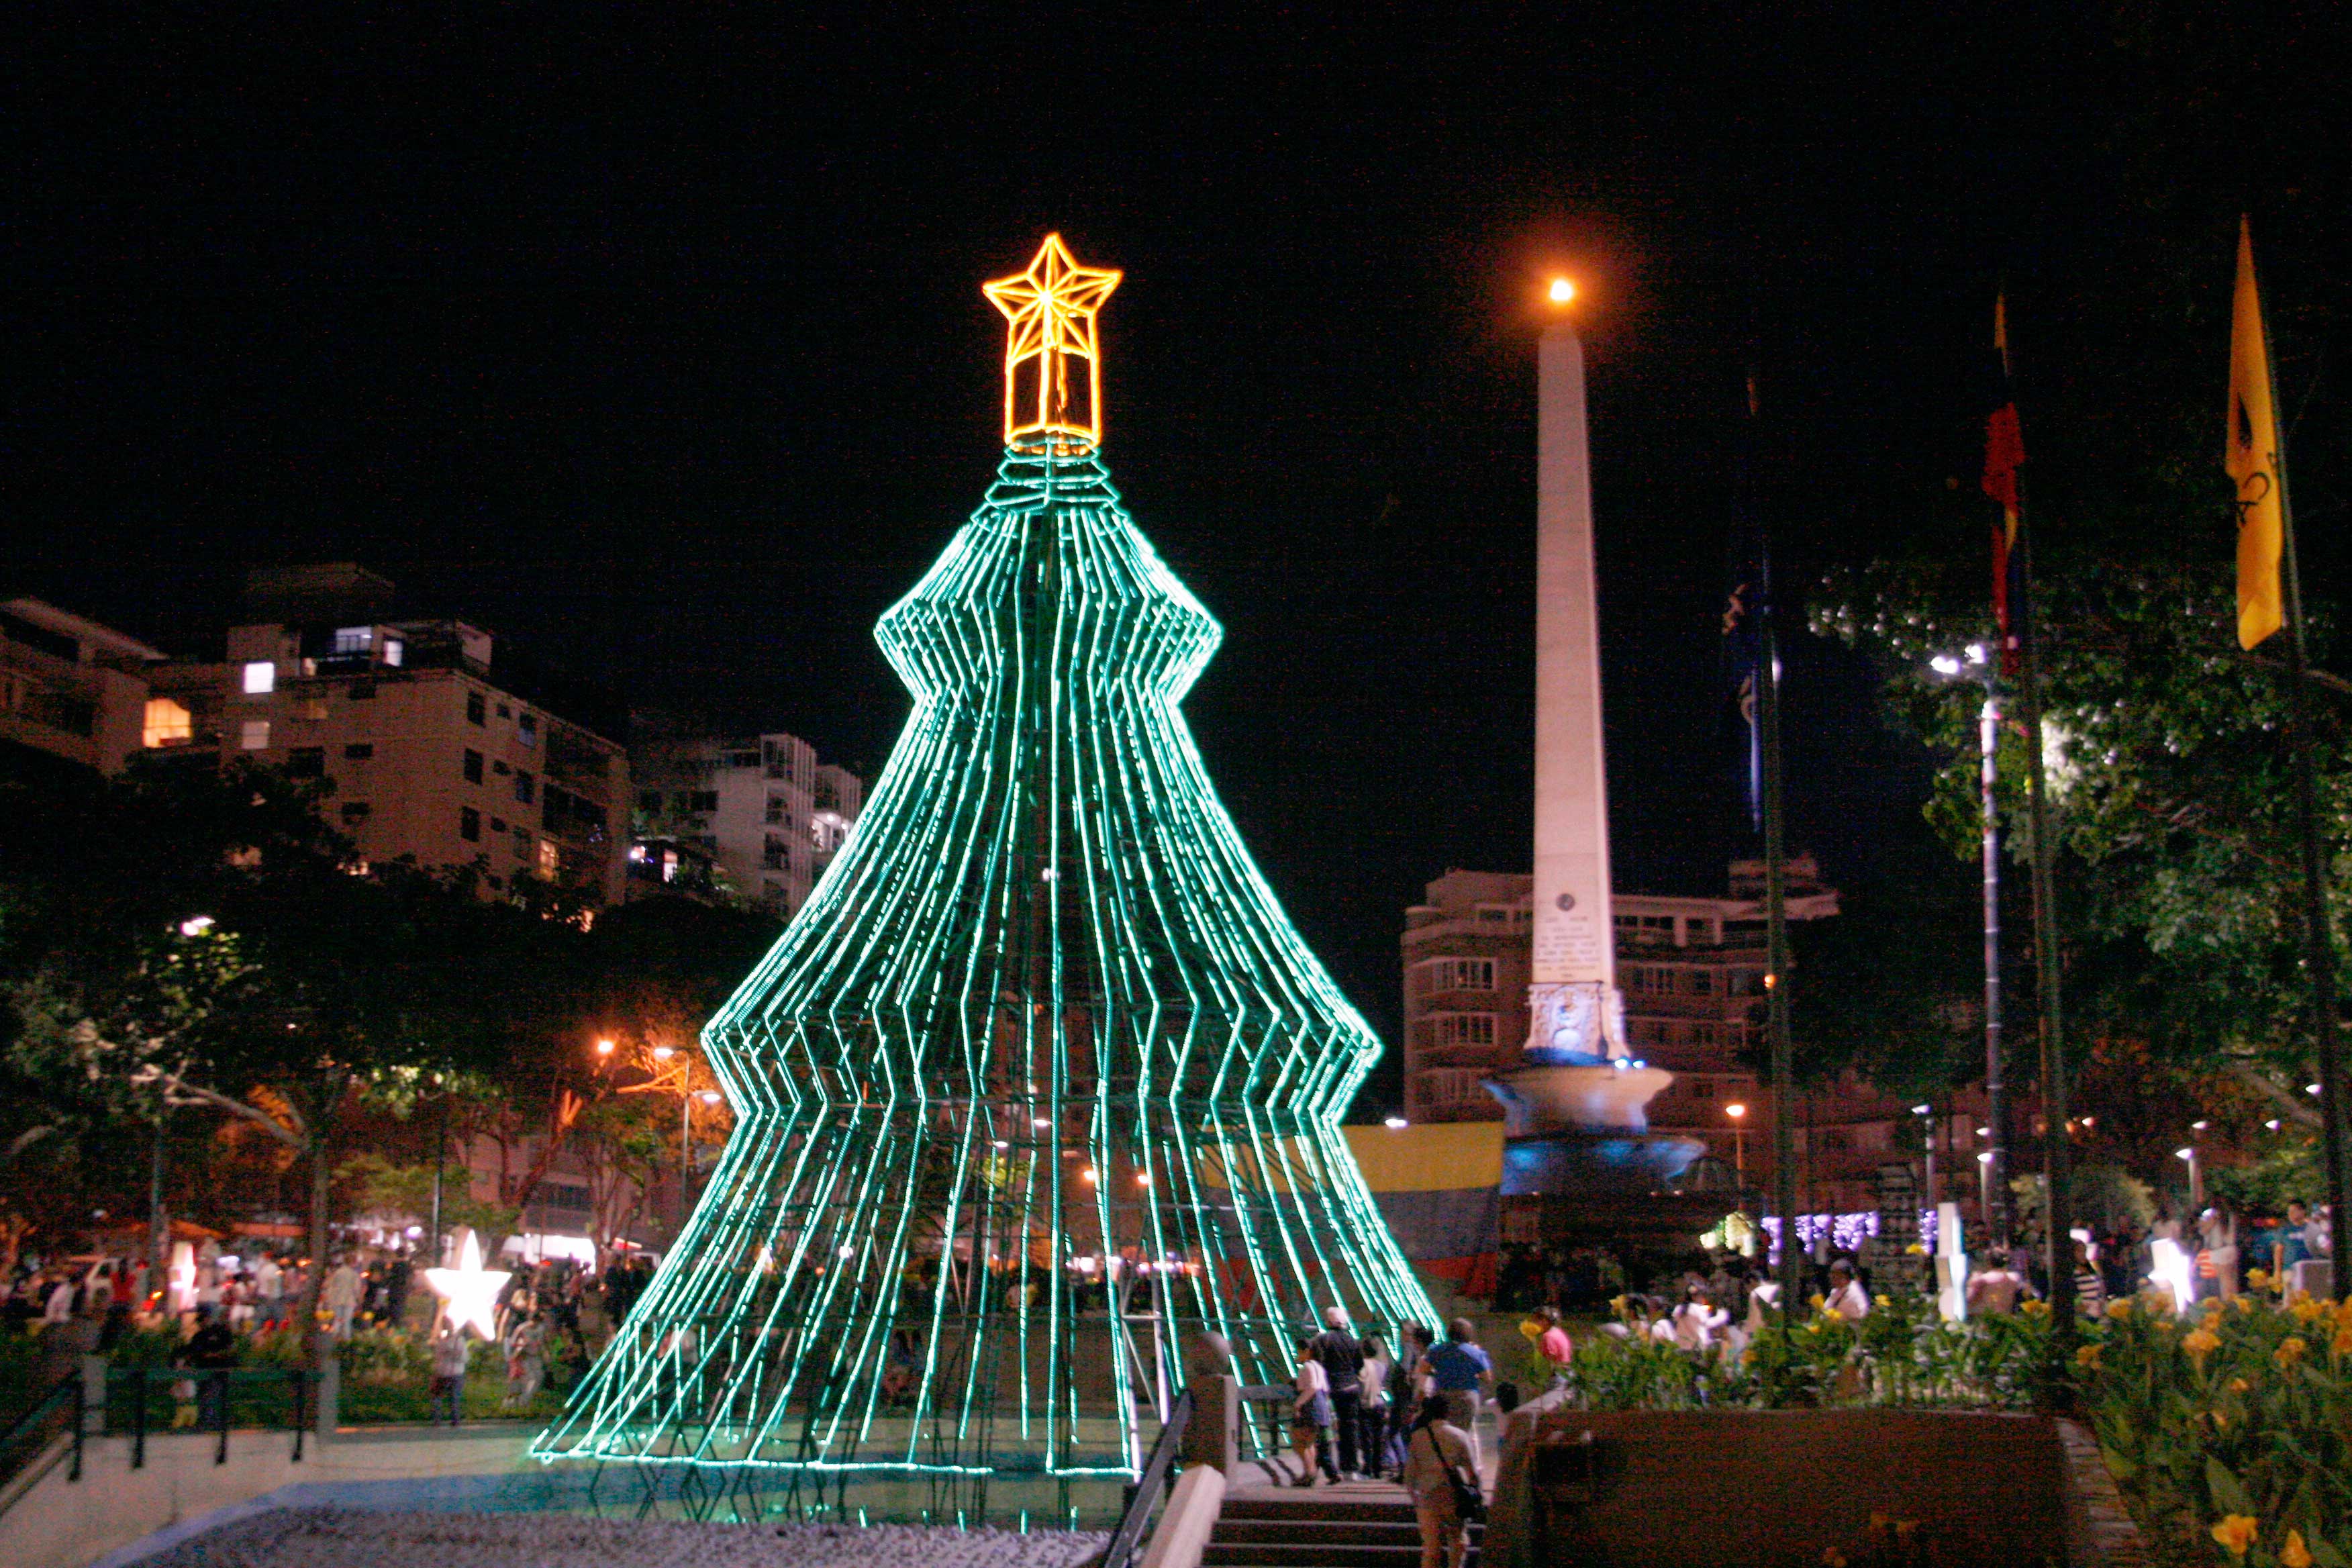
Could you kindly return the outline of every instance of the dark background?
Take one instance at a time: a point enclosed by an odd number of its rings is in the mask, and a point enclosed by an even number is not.
[[[213,649],[249,564],[353,558],[396,579],[412,611],[457,611],[628,700],[797,731],[871,780],[908,710],[869,634],[981,497],[996,458],[1001,323],[977,286],[1024,264],[1045,229],[1129,276],[1105,314],[1108,461],[1139,522],[1228,633],[1186,710],[1228,806],[1300,928],[1382,1032],[1394,1034],[1402,910],[1447,866],[1524,869],[1529,852],[1534,294],[1554,265],[1582,280],[1591,353],[1613,823],[1622,887],[1712,893],[1748,839],[1717,637],[1743,372],[1761,367],[1767,497],[1790,581],[1861,555],[1908,496],[1974,481],[1979,369],[1996,285],[2069,267],[2109,207],[2116,27],[2106,8],[1784,5],[1351,9],[1345,23],[1267,6],[1235,23],[1185,10],[1142,27],[1096,12],[665,7],[622,26],[584,7],[467,7],[463,24],[355,5],[196,22],[187,11],[60,11],[20,34],[5,68],[24,138],[13,164],[5,464],[8,593],[33,592],[188,653]],[[1800,638],[1790,653],[1791,837],[1839,880],[1866,879],[1890,824],[1915,822],[1924,758],[1876,727],[1870,671],[1843,650]]]

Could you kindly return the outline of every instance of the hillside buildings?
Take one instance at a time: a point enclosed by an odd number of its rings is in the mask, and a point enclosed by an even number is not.
[[[142,747],[148,710],[150,672],[164,661],[164,654],[134,638],[37,600],[18,597],[0,605],[0,738],[110,773],[120,772]]]
[[[809,742],[783,731],[725,737],[683,731],[671,721],[641,715],[642,736],[636,756],[635,838],[630,849],[632,895],[670,889],[704,897],[739,899],[786,920],[799,910],[845,839],[862,807],[863,781],[841,767],[821,763]]]

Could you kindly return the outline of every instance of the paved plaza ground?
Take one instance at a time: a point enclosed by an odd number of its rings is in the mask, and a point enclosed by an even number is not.
[[[431,1564],[433,1568],[892,1568],[918,1563],[924,1568],[1075,1568],[1100,1552],[1108,1538],[1099,1532],[974,1530],[887,1525],[860,1528],[820,1524],[738,1525],[617,1521],[563,1514],[488,1515],[283,1508],[238,1519],[140,1561],[143,1568],[383,1568],[394,1563]]]

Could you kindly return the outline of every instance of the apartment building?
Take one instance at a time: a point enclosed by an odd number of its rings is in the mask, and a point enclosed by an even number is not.
[[[107,773],[118,773],[142,749],[148,709],[150,675],[165,655],[139,640],[38,600],[20,597],[0,604],[0,739],[47,752]]]
[[[411,857],[426,867],[479,866],[488,891],[507,890],[523,878],[562,884],[598,905],[624,898],[629,770],[622,746],[522,692],[494,663],[495,637],[464,621],[389,619],[393,584],[348,563],[254,573],[247,587],[252,621],[229,628],[224,664],[174,666],[156,672],[145,716],[145,743],[154,752],[216,751],[223,764],[242,758],[332,784],[323,809],[370,862]]]
[[[639,716],[633,842],[629,851],[632,894],[644,896],[665,891],[751,904],[786,919],[798,910],[843,845],[863,807],[863,781],[844,768],[820,763],[810,742],[783,731],[721,737],[698,732],[663,715]]]
[[[1635,1057],[1675,1074],[1675,1082],[1648,1107],[1652,1128],[1703,1141],[1710,1155],[1755,1183],[1769,1174],[1771,1099],[1745,1059],[1762,1047],[1767,951],[1761,861],[1732,864],[1726,897],[1695,897],[1617,893],[1612,901],[1618,971],[1629,1047]],[[1532,879],[1525,875],[1454,869],[1427,884],[1424,901],[1408,910],[1403,935],[1405,1117],[1414,1122],[1502,1120],[1501,1107],[1480,1086],[1486,1075],[1517,1064],[1528,1028]],[[1904,1126],[1910,1110],[1851,1078],[1802,1096],[1795,1108],[1801,1176],[1813,1200],[1827,1207],[1865,1208],[1879,1163],[1902,1157],[1916,1135]],[[1838,913],[1838,893],[1822,885],[1813,860],[1798,856],[1788,866],[1786,911],[1792,922],[1825,919]]]

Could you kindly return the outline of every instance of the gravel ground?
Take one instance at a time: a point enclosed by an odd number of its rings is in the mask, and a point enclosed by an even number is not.
[[[901,1525],[857,1527],[820,1524],[750,1525],[620,1521],[564,1514],[472,1514],[376,1512],[338,1509],[280,1509],[227,1523],[145,1561],[148,1568],[388,1568],[401,1564],[429,1564],[431,1568],[1078,1568],[1099,1553],[1108,1538],[1098,1532],[973,1530]]]

